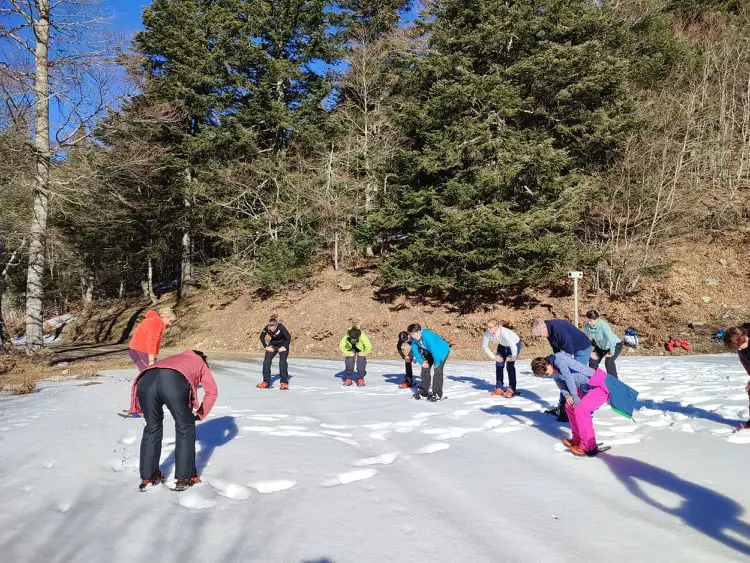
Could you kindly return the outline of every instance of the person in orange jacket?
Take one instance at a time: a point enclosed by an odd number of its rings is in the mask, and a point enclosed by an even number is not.
[[[171,308],[164,308],[158,313],[152,310],[147,312],[144,319],[136,326],[129,344],[129,355],[135,364],[139,372],[154,364],[159,353],[162,336],[165,328],[169,326],[176,320],[176,316]]]

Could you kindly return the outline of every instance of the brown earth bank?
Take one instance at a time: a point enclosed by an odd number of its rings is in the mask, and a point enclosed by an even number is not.
[[[348,327],[355,323],[368,333],[373,343],[375,358],[396,358],[396,335],[414,321],[443,335],[452,345],[452,359],[476,360],[485,358],[480,347],[481,335],[487,318],[508,320],[523,339],[526,358],[548,351],[547,343],[533,340],[530,335],[530,322],[535,319],[564,318],[573,320],[572,281],[564,279],[546,289],[518,296],[511,307],[498,301],[485,303],[478,311],[462,314],[452,305],[399,294],[382,297],[375,273],[366,270],[354,272],[328,269],[315,276],[304,290],[291,290],[267,299],[261,299],[251,291],[231,294],[214,289],[197,291],[176,307],[179,319],[165,334],[163,345],[171,349],[198,348],[215,357],[219,353],[240,358],[263,354],[258,335],[271,313],[276,313],[292,334],[292,355],[307,357],[339,358],[338,344]],[[750,319],[750,266],[742,257],[741,248],[723,250],[702,241],[694,241],[669,250],[663,259],[673,265],[658,277],[644,279],[639,293],[625,301],[610,300],[603,292],[595,293],[586,289],[586,278],[582,288],[579,307],[581,318],[587,309],[596,308],[620,336],[628,326],[637,328],[642,346],[625,354],[666,355],[663,345],[669,336],[684,336],[693,347],[693,353],[712,353],[724,351],[722,345],[711,343],[711,336],[718,327],[730,326]],[[133,300],[101,303],[87,313],[80,313],[63,334],[73,348],[81,343],[126,344],[133,327],[152,304]],[[86,358],[85,349],[76,355],[60,349],[56,360]],[[155,306],[174,304],[175,294],[165,294]],[[690,322],[704,323],[695,330],[688,327]],[[120,349],[121,363],[128,364],[127,358]],[[687,353],[679,349],[674,355]]]

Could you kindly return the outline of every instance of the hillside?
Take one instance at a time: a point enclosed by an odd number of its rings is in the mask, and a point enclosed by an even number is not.
[[[308,289],[291,291],[263,300],[249,292],[233,296],[217,290],[202,290],[176,309],[180,318],[165,334],[165,346],[177,348],[193,348],[216,352],[261,353],[257,335],[271,312],[276,312],[293,334],[293,354],[308,357],[338,357],[337,344],[348,324],[359,323],[373,339],[375,358],[394,357],[396,334],[412,322],[418,322],[443,334],[453,345],[452,357],[459,359],[482,359],[479,343],[484,321],[493,317],[510,321],[523,338],[527,354],[546,351],[546,344],[531,341],[528,324],[535,318],[572,318],[572,286],[570,280],[563,280],[544,291],[517,298],[516,304],[488,303],[482,310],[463,314],[453,305],[402,295],[384,297],[379,293],[375,273],[354,273],[329,269],[318,273]],[[581,315],[589,308],[597,308],[621,335],[630,326],[637,327],[643,345],[638,354],[664,354],[662,344],[669,335],[683,334],[698,352],[720,352],[722,347],[709,341],[716,327],[738,323],[750,317],[750,303],[746,296],[750,279],[750,265],[741,260],[741,248],[718,250],[715,245],[688,240],[683,246],[672,248],[664,258],[673,265],[658,278],[645,280],[642,291],[628,301],[611,301],[605,295],[581,291]],[[126,341],[136,313],[148,306],[147,302],[129,303],[117,302],[100,306],[89,319],[81,319],[65,333],[67,340],[107,342]],[[687,324],[698,321],[707,325],[694,331]],[[167,293],[161,300],[168,304],[174,297]]]

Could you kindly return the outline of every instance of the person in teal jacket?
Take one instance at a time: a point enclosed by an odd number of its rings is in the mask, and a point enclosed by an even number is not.
[[[623,344],[621,340],[612,330],[609,324],[603,319],[601,319],[598,311],[591,309],[586,314],[586,322],[583,331],[591,340],[593,348],[589,362],[589,367],[596,369],[604,358],[605,364],[606,372],[616,378],[618,377],[615,361],[620,354],[623,348]]]
[[[428,329],[423,329],[419,324],[413,323],[407,328],[411,341],[413,358],[422,366],[421,373],[421,385],[414,395],[414,399],[426,398],[430,401],[440,401],[443,397],[444,366],[450,351],[450,346],[441,336]],[[431,376],[431,371],[434,367],[434,377]],[[433,388],[430,394],[430,387]]]

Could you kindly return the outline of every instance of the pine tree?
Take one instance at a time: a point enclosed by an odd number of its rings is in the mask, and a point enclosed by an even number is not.
[[[612,14],[585,2],[549,1],[542,7],[525,1],[445,0],[434,5],[424,26],[429,38],[429,50],[405,62],[404,97],[412,100],[397,116],[411,145],[398,159],[398,181],[389,194],[370,237],[378,235],[387,252],[381,269],[385,282],[398,287],[439,289],[471,294],[517,287],[551,279],[577,255],[574,234],[597,175],[609,166],[634,123],[632,104],[626,86],[627,62],[617,51],[622,39]]]

